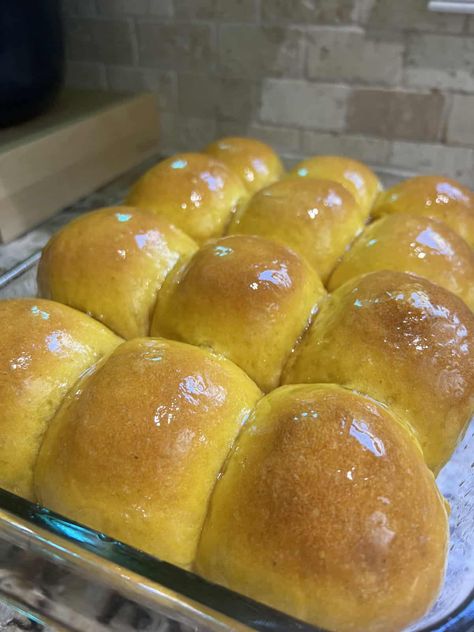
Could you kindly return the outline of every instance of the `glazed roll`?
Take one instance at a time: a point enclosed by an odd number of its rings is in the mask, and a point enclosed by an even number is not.
[[[346,253],[330,278],[328,289],[332,291],[350,279],[365,273],[380,270],[391,270],[414,273],[442,286],[463,299],[470,308],[474,310],[474,252],[464,240],[444,223],[427,217],[399,213],[386,216],[369,225]]]
[[[361,220],[366,220],[374,203],[382,189],[380,181],[374,172],[365,164],[353,159],[342,156],[314,156],[299,163],[289,172],[290,176],[302,178],[321,178],[338,182],[352,194],[359,205],[361,212]]]
[[[256,236],[235,235],[210,242],[199,250],[193,258],[170,275],[159,293],[150,334],[184,341],[196,345],[210,347],[235,362],[265,391],[277,387],[283,365],[299,337],[307,326],[325,292],[320,280],[307,262],[291,250],[275,242]]]
[[[425,613],[437,595],[443,579],[448,532],[446,511],[432,474],[426,466],[417,441],[403,422],[373,400],[334,385],[301,385],[279,388],[260,401],[239,438],[214,491],[197,552],[196,568],[203,576],[325,629],[346,632],[391,632],[402,629]]]
[[[197,249],[197,243],[163,217],[156,216],[131,207],[109,207],[85,214],[65,226],[52,237],[43,251],[38,270],[38,287],[41,295],[69,305],[87,313],[105,324],[124,338],[130,338],[147,335],[158,291],[167,275],[178,262],[192,255]]]
[[[269,145],[257,140],[243,137],[225,137],[214,142],[205,148],[204,152],[223,162],[240,177],[245,184],[250,194],[254,193],[278,180],[283,175],[283,166],[278,156]]]
[[[228,232],[232,234],[238,233],[259,235],[275,240],[288,246],[305,258],[314,268],[324,283],[338,260],[363,226],[360,209],[353,196],[341,185],[336,182],[312,178],[298,179],[294,178],[279,181],[255,194],[249,202],[243,213],[235,216]]]
[[[112,352],[121,340],[105,327],[91,318],[68,307],[45,299],[24,299],[0,300],[0,403],[0,486],[23,497],[34,500],[33,483],[33,469],[43,436],[50,421],[66,394],[82,373],[102,357]]]
[[[399,272],[379,271],[352,279],[331,294],[283,371],[283,384],[312,383],[337,383],[367,394],[385,404],[396,414],[409,423],[421,445],[428,466],[436,473],[447,462],[474,411],[474,315],[463,301],[450,292],[421,277]]]
[[[372,211],[373,217],[380,217],[387,214],[398,213],[406,213],[425,216],[442,221],[466,240],[470,246],[474,248],[474,193],[453,179],[445,177],[425,175],[405,180],[386,190],[378,199]]]
[[[232,216],[247,200],[249,195],[243,182],[227,165],[206,154],[194,153],[182,153],[160,162],[143,175],[133,187],[128,197],[127,204],[163,216],[198,242],[201,243],[212,237],[217,237],[223,234]]]
[[[255,384],[233,363],[208,351],[173,341],[141,338],[122,344],[110,357],[82,379],[64,402],[45,436],[35,470],[35,485],[38,497],[45,506],[165,560],[187,568],[193,561],[209,498],[229,449],[261,392]]]

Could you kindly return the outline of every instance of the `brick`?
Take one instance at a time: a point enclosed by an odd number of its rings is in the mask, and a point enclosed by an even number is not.
[[[353,91],[349,100],[347,120],[347,131],[352,132],[390,138],[429,140],[436,140],[440,137],[442,119],[444,107],[444,96],[439,93],[422,94],[424,93],[369,89],[360,88]]]
[[[60,3],[60,8],[63,16],[68,17],[93,17],[97,14],[95,0],[62,0]]]
[[[474,146],[474,95],[465,95],[455,94],[452,98],[452,106],[449,115],[447,129],[447,143],[455,142],[463,145],[470,145]]]
[[[172,0],[96,0],[99,14],[106,16],[120,16],[124,15],[133,16],[151,16],[167,18],[173,16],[173,4]]]
[[[219,58],[221,71],[232,76],[245,77],[278,76],[301,76],[303,68],[303,50],[304,40],[300,30],[290,28],[229,25],[221,25],[219,33]]]
[[[155,66],[164,69],[189,71],[202,70],[209,70],[210,60],[214,53],[213,38],[213,31],[208,25],[200,24],[164,24],[149,22],[138,22],[137,27],[139,56],[140,64],[151,67]]]
[[[266,79],[263,86],[261,113],[262,121],[270,123],[301,126],[309,128],[327,130],[343,130],[346,112],[346,104],[349,91],[348,87],[323,84],[312,84],[302,80],[288,80]]]
[[[161,124],[160,129],[160,144],[159,148],[162,153],[170,155],[177,152],[184,151],[199,151],[216,138],[216,124],[214,119],[203,119],[195,117],[182,117],[178,115],[166,112],[160,115]]]
[[[187,20],[220,20],[228,22],[238,21],[239,22],[251,22],[256,21],[257,15],[257,0],[175,0],[175,14],[178,19]]]
[[[262,18],[265,22],[278,23],[328,24],[350,23],[351,19],[353,6],[358,0],[261,0],[261,12]]]
[[[253,118],[255,114],[257,95],[257,84],[252,81],[226,77],[220,78],[212,75],[180,74],[178,82],[179,90],[179,113],[185,116],[195,116],[203,118],[210,117],[216,117],[220,120],[235,120]]]
[[[65,82],[68,87],[83,89],[106,89],[105,65],[99,63],[67,61],[66,65]]]
[[[402,76],[403,56],[403,44],[399,43],[364,39],[363,30],[351,28],[325,28],[311,31],[308,39],[307,50],[307,70],[309,78],[321,80],[357,82],[394,85],[400,82]]]
[[[389,157],[391,146],[391,141],[381,138],[333,133],[325,133],[306,130],[302,132],[302,151],[306,154],[342,155],[351,157],[370,164],[375,165],[385,164]]]
[[[410,35],[408,39],[406,61],[405,79],[407,85],[431,88],[456,89],[474,92],[474,37],[457,37],[442,35]]]
[[[459,33],[463,30],[464,15],[428,11],[428,0],[377,0],[372,3],[372,8],[365,12],[366,22],[369,27],[386,28],[391,30],[396,29],[415,31],[427,31],[447,33]]]
[[[64,21],[65,27],[66,55],[69,60],[84,62],[100,62],[114,64],[128,64],[133,62],[132,32],[129,23],[124,20],[113,19],[109,20],[88,18],[69,18]]]
[[[146,91],[151,92],[157,95],[159,107],[161,111],[174,111],[177,106],[177,82],[176,75],[173,71],[161,72],[156,69],[112,66],[108,66],[106,69],[108,87],[112,90],[125,93],[132,92],[132,93]]]
[[[439,144],[429,144],[394,141],[388,163],[396,167],[413,170],[420,173],[442,174],[453,177],[472,187],[474,176],[474,149],[451,147]]]

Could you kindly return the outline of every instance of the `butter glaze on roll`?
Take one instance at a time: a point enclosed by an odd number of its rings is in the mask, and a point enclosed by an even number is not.
[[[222,162],[202,153],[181,153],[159,163],[143,175],[133,187],[128,197],[128,204],[163,216],[198,242],[201,243],[212,237],[217,237],[223,234],[232,216],[247,200],[249,195],[243,181]]]
[[[228,451],[260,394],[255,384],[234,364],[207,351],[177,342],[157,339],[137,339],[123,344],[106,361],[81,380],[65,401],[52,423],[42,445],[35,473],[35,483],[39,499],[45,506],[169,562],[186,567],[192,563],[210,495]]]
[[[441,176],[424,175],[405,180],[388,189],[379,196],[372,212],[374,217],[380,217],[387,214],[398,213],[404,213],[427,216],[444,222],[453,230],[466,240],[469,245],[474,248],[474,193],[453,179]]]
[[[228,233],[256,234],[275,240],[288,246],[304,257],[314,268],[322,280],[326,281],[329,274],[350,243],[362,229],[363,223],[360,216],[360,210],[353,196],[339,183],[326,180],[311,178],[298,179],[294,178],[280,181],[262,190],[253,196],[242,214],[234,218]]]
[[[373,205],[378,195],[382,190],[382,186],[376,174],[365,164],[353,159],[342,156],[314,156],[299,163],[289,172],[290,176],[328,179],[338,182],[352,194],[358,203],[361,211],[361,219],[365,220],[368,216]]]
[[[210,242],[199,250],[189,262],[173,271],[159,293],[151,329],[151,334],[184,341],[196,345],[212,348],[235,362],[265,391],[277,387],[283,364],[305,328],[325,292],[321,282],[308,263],[291,250],[275,242],[257,236],[235,235]]]
[[[413,273],[426,278],[446,288],[463,299],[470,309],[474,310],[474,252],[462,238],[442,222],[421,216],[409,215],[402,213],[384,217],[369,225],[345,254],[330,278],[328,289],[332,291],[350,279],[365,273],[378,270],[393,270]]]
[[[381,270],[348,281],[328,297],[311,327],[284,369],[282,383],[337,383],[374,397],[410,424],[422,447],[428,466],[436,472],[447,462],[474,411],[474,315],[462,300],[443,288],[415,275]]]
[[[205,148],[204,152],[223,162],[239,176],[245,184],[248,190],[252,194],[278,180],[283,175],[283,166],[278,156],[269,145],[257,140],[243,137],[225,137],[214,142]]]
[[[34,500],[33,485],[33,468],[44,432],[64,397],[82,373],[103,356],[111,352],[122,341],[105,327],[91,318],[71,308],[48,300],[23,298],[0,301],[0,408],[0,486],[23,497]]]
[[[240,435],[214,491],[198,549],[196,569],[205,577],[325,629],[341,632],[392,632],[400,630],[424,614],[435,599],[442,584],[448,537],[447,517],[442,498],[414,437],[390,412],[374,401],[333,385],[300,385],[279,388],[261,400]]]
[[[149,334],[151,314],[155,304],[158,291],[167,275],[180,259],[188,257],[197,250],[197,243],[162,217],[155,216],[131,207],[112,207],[98,210],[81,216],[64,227],[50,239],[42,254],[38,270],[38,284],[41,295],[69,305],[87,313],[104,323],[125,339]]]

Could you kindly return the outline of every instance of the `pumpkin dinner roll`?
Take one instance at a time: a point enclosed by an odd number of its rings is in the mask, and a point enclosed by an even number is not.
[[[337,383],[367,394],[384,403],[396,414],[408,422],[421,445],[428,466],[436,472],[448,461],[474,410],[474,315],[462,300],[447,290],[421,277],[401,272],[379,271],[351,279],[331,294],[284,370],[282,383]]]
[[[321,155],[308,158],[299,163],[290,171],[288,175],[303,178],[321,178],[336,181],[346,188],[354,197],[359,205],[361,213],[361,219],[365,221],[378,195],[382,190],[381,182],[373,171],[363,163],[345,156],[325,156]]]
[[[307,262],[285,246],[258,236],[234,235],[210,242],[199,250],[190,261],[175,269],[164,284],[159,294],[151,328],[152,335],[157,335],[211,348],[232,360],[252,377],[263,391],[270,390],[278,385],[283,364],[310,320],[325,292],[320,280]]]
[[[69,389],[73,386],[81,374],[103,356],[109,354],[122,340],[95,320],[69,307],[48,300],[20,298],[0,300],[0,403],[0,486],[30,500],[34,500],[32,475],[34,465],[45,430]]]
[[[464,240],[444,223],[427,217],[404,214],[393,214],[379,219],[368,226],[345,254],[331,276],[328,287],[332,291],[353,277],[376,270],[394,270],[413,273],[426,278],[444,287],[463,299],[470,308],[474,310],[474,252]]]
[[[81,216],[65,226],[52,237],[43,251],[38,270],[38,287],[41,295],[69,305],[87,313],[104,323],[126,339],[149,334],[150,320],[158,292],[168,273],[180,260],[188,257],[197,250],[197,243],[163,217],[155,216],[132,207],[111,207],[97,210]]]
[[[39,500],[49,508],[169,562],[185,567],[192,563],[210,495],[228,451],[260,394],[259,390],[246,374],[231,362],[208,351],[177,342],[158,339],[142,338],[124,343],[103,363],[81,380],[67,398],[50,426],[41,448],[35,472],[35,483]]]
[[[165,217],[201,244],[209,238],[222,235],[233,214],[247,201],[249,195],[243,181],[224,163],[206,154],[200,153],[181,153],[160,162],[144,174],[133,187],[128,197],[127,203]]]
[[[215,141],[206,147],[204,152],[223,162],[238,175],[245,184],[248,190],[252,194],[278,180],[283,175],[283,166],[278,156],[270,146],[256,139],[241,137],[226,137]]]
[[[442,584],[447,549],[448,527],[444,503],[414,436],[394,415],[375,401],[335,385],[299,385],[278,388],[259,402],[237,441],[214,491],[197,552],[196,569],[205,577],[325,629],[341,632],[392,632],[400,630],[424,614],[435,599]]]
[[[294,178],[282,180],[260,191],[251,198],[243,213],[235,217],[229,229],[229,233],[257,234],[275,240],[288,246],[304,257],[316,270],[322,280],[326,281],[331,271],[348,246],[363,226],[359,207],[354,198],[342,185],[332,181],[312,178],[298,179]]]
[[[405,213],[425,216],[443,221],[453,230],[466,240],[470,246],[474,248],[474,193],[469,189],[453,179],[442,176],[430,175],[421,175],[402,181],[382,193],[379,197],[372,211],[373,217],[380,217],[387,214],[398,213]]]

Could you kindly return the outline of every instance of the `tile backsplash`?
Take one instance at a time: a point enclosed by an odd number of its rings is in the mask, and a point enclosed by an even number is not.
[[[445,172],[472,186],[474,182],[474,16],[428,12],[426,0],[63,0],[67,58],[67,81],[69,85],[132,92],[146,90],[157,93],[162,117],[162,150],[168,152],[184,149],[197,149],[221,134],[249,134],[271,143],[290,163],[311,153],[345,153],[377,166],[384,165],[406,172]]]

